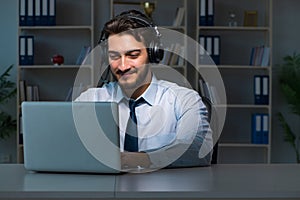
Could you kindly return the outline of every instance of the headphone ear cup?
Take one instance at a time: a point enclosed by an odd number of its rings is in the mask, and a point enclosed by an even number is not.
[[[149,46],[148,51],[149,62],[152,63],[159,63],[163,58],[164,54],[164,50],[163,50],[161,45],[160,42],[154,41],[152,41]]]

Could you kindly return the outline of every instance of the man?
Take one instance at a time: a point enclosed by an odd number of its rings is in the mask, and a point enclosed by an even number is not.
[[[120,143],[120,149],[122,153],[122,167],[131,167],[153,168],[187,166],[209,165],[213,146],[212,139],[212,135],[208,121],[208,114],[206,108],[197,92],[193,90],[178,86],[177,84],[161,80],[157,80],[151,70],[151,64],[157,63],[163,58],[163,51],[160,44],[160,34],[157,29],[147,17],[138,11],[130,11],[122,13],[106,23],[102,31],[101,42],[107,42],[105,58],[107,56],[111,72],[115,80],[106,84],[100,88],[91,88],[81,94],[76,101],[113,101],[118,103],[119,111]]]

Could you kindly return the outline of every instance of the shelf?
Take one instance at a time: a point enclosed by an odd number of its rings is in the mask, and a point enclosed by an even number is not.
[[[271,144],[251,144],[254,124],[252,116],[255,114],[268,115],[267,125],[262,126],[268,129],[268,141],[271,141],[272,113],[271,101],[266,105],[260,105],[254,104],[255,100],[255,91],[254,76],[269,76],[268,88],[267,90],[269,97],[272,96],[272,9],[272,1],[266,0],[258,1],[246,0],[242,1],[230,0],[213,0],[213,20],[208,22],[213,26],[200,26],[200,12],[206,10],[201,7],[201,1],[197,1],[197,8],[196,39],[206,51],[210,53],[211,57],[204,53],[199,52],[196,54],[198,75],[195,79],[196,85],[200,91],[203,91],[202,85],[198,84],[199,79],[203,79],[209,87],[220,89],[220,84],[216,80],[211,78],[213,73],[219,73],[222,79],[221,81],[225,88],[227,102],[223,102],[223,105],[213,105],[214,109],[226,110],[226,117],[224,125],[220,130],[219,147],[224,147],[218,150],[218,163],[270,163],[271,157]],[[255,58],[257,65],[266,57],[254,53],[255,48],[263,45],[270,48],[269,61],[268,66],[254,66],[249,65],[251,59]],[[257,10],[258,14],[257,19],[257,26],[243,26],[244,22],[243,19],[245,10]],[[235,13],[238,26],[227,26],[228,22],[228,14],[232,11]],[[220,64],[215,66],[214,62]],[[197,52],[201,49],[197,47]]]
[[[42,101],[62,101],[69,100],[69,96],[75,91],[71,90],[76,86],[78,78],[83,79],[82,86],[91,85],[94,76],[93,71],[93,67],[89,64],[93,61],[83,63],[86,65],[75,65],[82,50],[86,46],[93,48],[94,44],[95,28],[99,26],[94,24],[95,20],[94,9],[96,9],[94,5],[94,0],[58,0],[55,5],[55,25],[19,26],[18,27],[18,36],[29,36],[33,37],[32,51],[33,59],[30,65],[18,65],[17,70],[18,93],[23,95],[18,95],[17,104],[18,111],[17,128],[17,156],[19,164],[23,162],[23,142],[20,137],[21,131],[21,123],[20,118],[22,117],[21,102],[36,99],[32,97],[38,96],[37,100]],[[52,65],[51,58],[57,54],[64,56],[64,65]],[[78,76],[79,69],[84,69],[82,73]],[[29,45],[24,44],[24,52]],[[33,91],[29,93],[26,91]]]
[[[199,26],[198,28],[202,30],[208,30],[225,31],[270,31],[270,27],[252,27],[238,26],[234,27],[226,26]]]
[[[158,26],[165,29],[179,30],[184,30],[187,28],[184,26]]]
[[[92,66],[86,65],[61,65],[57,66],[53,65],[25,65],[27,66],[23,65],[25,66],[19,66],[20,69],[56,69],[54,70],[59,69],[74,69],[85,68],[89,68]]]
[[[262,67],[264,66],[258,66],[242,65],[199,65],[197,66],[201,69],[202,68],[210,68],[214,67],[213,68],[217,67],[219,69],[246,69],[251,70],[255,69],[260,70],[269,70],[271,69],[270,66]]]
[[[78,30],[82,29],[85,30],[83,29],[93,30],[93,27],[88,25],[86,26],[75,26],[71,25],[73,26],[20,26],[19,29],[22,30],[72,30],[76,29]]]
[[[252,108],[256,109],[254,108],[261,109],[269,109],[270,107],[270,105],[262,105],[246,104],[229,104],[225,105],[215,104],[212,106],[216,107],[220,107],[223,108],[221,107],[234,108],[248,108],[252,109]]]
[[[221,147],[252,147],[257,148],[255,147],[265,148],[269,148],[270,145],[268,144],[251,144],[247,143],[249,144],[245,143],[219,143],[218,146]]]

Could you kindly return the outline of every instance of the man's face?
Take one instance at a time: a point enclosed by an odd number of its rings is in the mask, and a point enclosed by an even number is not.
[[[137,41],[132,35],[126,34],[117,34],[109,36],[108,41],[108,53],[111,70],[113,74],[117,80],[120,86],[125,90],[134,90],[150,82],[151,80],[151,73],[148,65],[146,65],[148,62],[148,56],[146,48],[143,42]]]

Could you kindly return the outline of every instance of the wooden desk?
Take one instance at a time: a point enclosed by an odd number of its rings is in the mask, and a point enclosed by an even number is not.
[[[23,165],[13,164],[0,165],[0,199],[97,199],[152,199],[156,198],[161,199],[251,199],[300,199],[300,165],[294,164],[273,164],[269,165],[265,164],[249,165],[214,165],[211,167],[195,168],[173,169],[165,169],[150,173],[140,174],[107,175],[77,174],[62,174],[32,173],[25,170]]]

